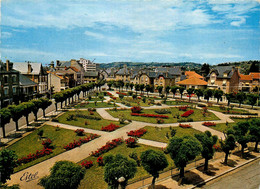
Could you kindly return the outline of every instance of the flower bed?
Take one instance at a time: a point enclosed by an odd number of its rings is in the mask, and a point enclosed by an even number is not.
[[[232,114],[245,115],[259,115],[257,113],[243,112],[234,111],[230,111],[226,110],[228,111],[224,111],[221,113],[228,114]]]
[[[125,140],[126,144],[128,147],[132,147],[136,146],[137,142],[137,139],[132,137],[129,137],[129,138]]]
[[[99,136],[95,134],[91,134],[90,136],[82,138],[77,139],[79,140],[74,140],[74,141],[64,146],[64,149],[67,150],[67,151],[82,145],[83,144],[88,142],[98,137]]]
[[[109,92],[107,92],[108,97],[109,96],[114,96]]]
[[[47,148],[43,148],[43,149],[39,151],[40,150],[35,151],[37,152],[32,154],[31,153],[26,156],[19,159],[18,159],[16,163],[17,163],[17,165],[25,164],[30,162],[41,157],[48,155],[53,152],[52,151],[52,150]]]
[[[51,139],[48,138],[42,141],[42,146],[43,144],[44,148],[49,148],[52,143]]]
[[[161,118],[168,119],[169,117],[165,115],[150,114],[143,114],[135,113],[131,113],[132,116],[137,116],[146,117]]]
[[[75,114],[75,117],[77,117],[85,119],[99,120],[101,120],[101,118],[96,116],[87,115],[83,114]]]
[[[103,146],[96,151],[92,152],[91,155],[97,157],[104,153],[109,151],[110,150],[123,143],[123,142],[122,138],[117,138],[119,139],[115,139],[110,142],[107,142],[106,145]]]
[[[211,126],[216,126],[216,123],[212,122],[205,122],[201,125],[208,126],[208,127]]]
[[[84,129],[78,129],[74,131],[78,136],[83,136],[84,134]]]
[[[194,113],[194,110],[189,110],[187,111],[180,116],[182,117],[187,117]]]
[[[186,111],[188,107],[189,106],[182,106],[178,107],[179,111]]]
[[[121,126],[116,125],[112,123],[109,124],[109,125],[101,128],[102,131],[106,131],[111,132],[115,130]]]
[[[93,162],[92,161],[88,161],[86,160],[82,162],[81,165],[83,167],[87,169],[88,169],[93,166]]]
[[[126,96],[128,95],[125,93],[120,92],[116,92],[116,94],[120,94]]]
[[[189,124],[179,124],[179,127],[184,128],[190,128],[193,127]]]
[[[139,106],[133,106],[131,109],[132,113],[140,113],[142,110],[143,109]]]
[[[103,166],[104,165],[103,158],[104,157],[100,156],[97,158],[97,162],[99,166]]]
[[[129,136],[135,137],[139,137],[138,138],[144,135],[147,131],[146,129],[140,129],[138,130],[132,130],[126,134]]]

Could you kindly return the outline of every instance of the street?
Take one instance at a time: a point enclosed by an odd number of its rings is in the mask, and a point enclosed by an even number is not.
[[[201,188],[208,189],[224,189],[222,188],[229,189],[259,189],[260,187],[260,159],[259,159],[255,161],[254,162],[244,166],[217,179],[209,182],[204,186]]]

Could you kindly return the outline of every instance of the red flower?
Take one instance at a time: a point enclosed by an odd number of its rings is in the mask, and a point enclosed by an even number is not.
[[[187,117],[194,113],[194,110],[189,110],[187,111],[180,116],[182,117]]]
[[[143,109],[139,106],[133,106],[131,109],[132,113],[140,113],[142,110]]]
[[[114,148],[120,144],[124,143],[122,142],[124,141],[120,138],[116,139],[115,139],[110,142],[107,142],[106,145],[103,146],[96,151],[92,152],[91,155],[97,157],[106,152]]]
[[[137,130],[132,130],[126,134],[128,134],[128,136],[138,137],[138,138],[144,135],[144,134],[148,131],[144,129],[141,129]]]
[[[188,107],[189,106],[182,106],[178,107],[179,111],[186,111]]]
[[[179,124],[179,127],[186,128],[190,128],[193,127],[189,124]]]
[[[201,125],[208,126],[216,126],[216,123],[212,122],[205,122]]]
[[[42,141],[42,146],[43,144],[44,148],[48,148],[52,143],[51,139],[48,138]]]
[[[84,129],[78,129],[73,132],[77,133],[78,136],[83,136],[84,134]]]
[[[134,147],[136,145],[137,141],[137,139],[132,137],[130,137],[124,141],[126,142],[126,143],[128,147]]]
[[[81,166],[87,169],[93,166],[93,163],[94,162],[90,161],[84,160],[86,161],[81,162]]]
[[[80,140],[75,140],[72,142],[64,146],[65,151],[66,150],[70,150],[76,147],[81,146],[81,145],[90,141],[98,137],[98,135],[94,134],[91,135],[87,137],[81,138],[78,139]]]
[[[103,161],[103,157],[101,156],[100,155],[97,159],[97,162],[99,166],[103,166],[104,165]]]
[[[161,118],[168,119],[169,117],[165,115],[150,114],[143,114],[135,113],[131,113],[132,116],[137,116],[146,117]]]
[[[102,131],[106,131],[110,132],[115,130],[121,126],[116,125],[112,123],[109,124],[109,125],[101,128]]]

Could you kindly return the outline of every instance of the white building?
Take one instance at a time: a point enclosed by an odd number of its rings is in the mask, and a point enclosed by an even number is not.
[[[82,64],[83,67],[86,72],[94,72],[98,71],[99,65],[99,64],[94,63],[89,60],[82,58],[80,58],[80,62],[78,63]]]

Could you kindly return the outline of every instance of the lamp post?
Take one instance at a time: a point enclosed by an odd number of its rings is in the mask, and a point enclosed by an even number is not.
[[[123,188],[122,184],[125,180],[125,178],[123,177],[121,177],[117,180],[119,183],[118,189],[123,189],[124,187]]]

